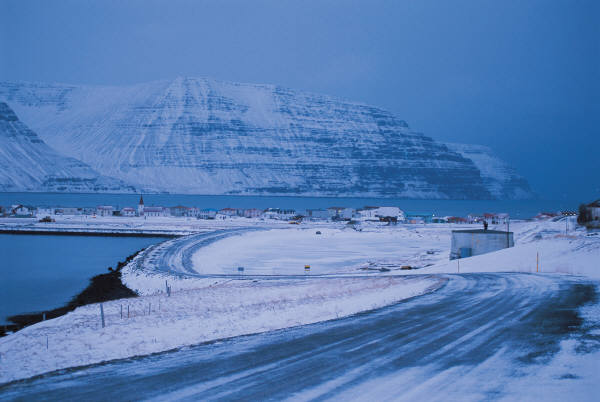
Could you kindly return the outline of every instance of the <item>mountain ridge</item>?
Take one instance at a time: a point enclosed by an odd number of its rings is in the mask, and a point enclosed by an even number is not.
[[[405,198],[491,199],[511,192],[495,191],[472,160],[425,135],[411,130],[405,121],[380,108],[327,96],[293,90],[269,84],[244,84],[189,77],[120,87],[0,82],[0,100],[7,101],[44,141],[63,154],[79,159],[104,175],[117,178],[145,191],[191,194],[225,194],[392,197]],[[523,194],[531,193],[525,180],[521,184]]]

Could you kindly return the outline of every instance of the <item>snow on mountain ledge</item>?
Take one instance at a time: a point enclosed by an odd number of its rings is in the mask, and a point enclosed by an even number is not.
[[[445,143],[449,149],[462,155],[463,157],[471,160],[479,170],[489,192],[497,199],[528,199],[532,197],[532,192],[526,180],[521,176],[509,165],[494,154],[491,148],[480,145],[467,144]]]
[[[114,179],[100,175],[88,166],[78,160],[61,155],[47,145],[32,131],[20,121],[15,113],[6,103],[0,102],[0,191],[61,191],[65,190],[87,192],[125,192],[134,191],[134,188]]]
[[[410,130],[406,122],[382,109],[325,96],[306,93],[269,85],[229,83],[205,78],[180,78],[170,81],[159,81],[124,87],[106,87],[0,82],[0,100],[5,100],[46,143],[65,155],[79,159],[104,175],[117,178],[146,191],[203,194],[240,194],[389,197],[445,199],[490,199],[502,195],[510,196],[516,192],[502,187],[508,180],[497,180],[505,171],[484,175],[472,160],[421,134]],[[529,192],[525,182],[522,193]]]

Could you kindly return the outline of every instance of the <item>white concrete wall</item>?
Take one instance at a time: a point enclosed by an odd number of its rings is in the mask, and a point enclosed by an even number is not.
[[[471,248],[471,256],[479,255],[495,251],[506,248],[508,242],[508,247],[514,247],[514,241],[513,232],[509,233],[507,242],[507,234],[505,232],[501,233],[487,232],[468,232],[452,231],[452,238],[450,259],[458,258],[461,248]]]

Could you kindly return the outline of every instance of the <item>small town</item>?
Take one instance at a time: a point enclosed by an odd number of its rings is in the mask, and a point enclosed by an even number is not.
[[[37,218],[42,222],[53,222],[56,217],[65,216],[83,216],[91,218],[102,217],[121,217],[150,219],[175,217],[208,220],[226,220],[247,219],[279,221],[286,221],[292,224],[298,224],[303,221],[317,222],[322,221],[355,223],[364,222],[383,222],[389,224],[412,224],[443,223],[456,224],[475,224],[484,222],[494,225],[506,224],[510,217],[508,213],[497,213],[469,214],[465,216],[438,216],[432,212],[428,214],[407,212],[395,206],[366,206],[358,209],[341,206],[332,206],[327,208],[298,210],[275,208],[260,209],[256,208],[201,208],[179,205],[170,207],[164,206],[146,205],[141,195],[137,207],[126,206],[121,208],[110,205],[102,205],[95,207],[41,207],[17,204],[9,206],[0,206],[0,217],[25,218]],[[579,211],[565,211],[541,212],[531,219],[547,219],[565,216],[579,216],[578,222],[591,229],[600,227],[600,199],[591,203],[582,204]]]

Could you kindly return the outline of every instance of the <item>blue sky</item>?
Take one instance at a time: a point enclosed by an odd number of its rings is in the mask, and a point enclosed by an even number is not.
[[[365,102],[392,111],[416,129],[438,140],[488,145],[523,174],[542,197],[558,199],[600,198],[600,15],[600,1],[558,0],[502,1],[479,0],[463,1],[398,0],[394,1],[184,1],[180,0],[160,1],[20,1],[0,0],[0,79],[93,84],[125,84],[185,76],[206,76],[225,80],[275,84]]]

